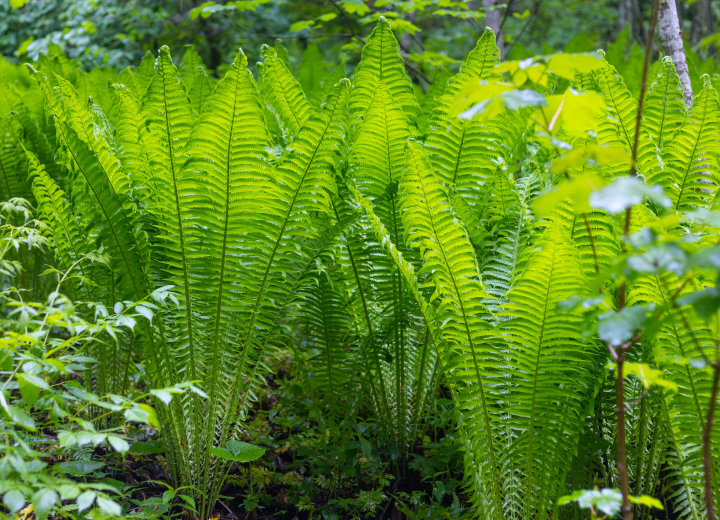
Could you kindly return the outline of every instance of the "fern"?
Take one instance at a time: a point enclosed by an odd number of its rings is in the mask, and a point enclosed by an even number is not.
[[[654,168],[664,168],[666,160],[667,151],[676,134],[680,128],[686,112],[683,91],[673,64],[670,59],[664,58],[662,72],[651,85],[644,104],[643,115],[643,128],[647,133],[647,139],[645,133],[641,134],[638,153],[639,170],[645,174],[647,180],[651,185],[656,183],[653,173]]]
[[[283,139],[288,143],[292,141],[314,112],[312,105],[307,99],[299,83],[291,74],[284,63],[277,55],[274,49],[264,45],[262,51],[264,60],[261,67],[263,95],[269,108],[275,116],[282,133]]]
[[[652,179],[666,188],[672,200],[674,209],[678,211],[687,211],[713,203],[717,199],[718,173],[717,158],[714,152],[714,146],[720,134],[720,110],[717,93],[707,79],[704,89],[696,97],[686,116],[679,132],[668,148],[667,155],[667,164],[663,174]]]
[[[475,481],[474,500],[488,518],[500,517],[502,509],[499,447],[495,434],[500,419],[494,404],[498,396],[494,395],[493,372],[501,366],[500,352],[486,343],[491,331],[489,324],[483,319],[488,313],[484,302],[488,296],[481,282],[474,252],[463,228],[457,225],[445,193],[433,172],[429,161],[422,151],[419,144],[410,142],[408,146],[408,165],[402,187],[401,202],[403,221],[408,230],[409,241],[419,249],[425,261],[424,270],[433,273],[432,278],[443,303],[439,310],[442,320],[447,322],[442,332],[450,344],[443,357],[452,369],[458,404],[463,415],[462,426],[465,431],[469,466],[465,469]]]
[[[349,107],[351,118],[354,120],[363,116],[371,104],[376,89],[379,84],[384,84],[397,104],[401,107],[412,127],[416,126],[419,113],[419,107],[410,80],[406,74],[398,43],[388,21],[384,17],[380,17],[377,25],[368,39],[362,53],[361,60],[356,69],[353,82],[354,88],[350,98]]]
[[[550,517],[554,501],[570,468],[565,464],[576,452],[583,423],[583,414],[594,390],[593,380],[600,351],[592,346],[581,347],[582,318],[558,311],[557,304],[571,294],[588,295],[578,257],[560,232],[551,228],[544,235],[530,259],[525,270],[506,298],[511,302],[499,308],[498,313],[503,319],[499,332],[511,376],[504,393],[508,403],[506,420],[510,422],[511,437],[503,468],[518,475],[511,480],[516,487],[510,492],[518,495],[516,515],[526,518]],[[552,483],[547,481],[547,475],[555,475]]]
[[[18,175],[20,170],[20,157],[18,153],[18,145],[15,138],[12,126],[12,121],[16,113],[11,112],[0,123],[0,175],[2,178],[0,181],[0,195],[6,200],[16,197],[23,197],[27,190],[22,178]]]

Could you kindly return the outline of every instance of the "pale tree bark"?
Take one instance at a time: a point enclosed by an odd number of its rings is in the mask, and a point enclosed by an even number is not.
[[[502,18],[500,9],[492,9],[487,12],[485,23],[486,26],[491,28],[495,33],[497,37],[497,43],[500,53],[501,58],[504,57],[504,46],[502,34],[500,34],[501,20]],[[482,8],[487,9],[501,2],[497,0],[482,0]]]
[[[686,106],[689,107],[693,99],[693,94],[688,69],[686,55],[684,49],[677,8],[675,0],[661,0],[660,4],[659,29],[659,33],[664,55],[670,56],[675,66],[685,93]]]
[[[621,31],[625,30],[626,26],[629,27],[630,42],[638,41],[643,43],[647,41],[647,32],[642,20],[642,15],[640,9],[638,0],[620,0],[619,9],[619,25],[618,30]]]

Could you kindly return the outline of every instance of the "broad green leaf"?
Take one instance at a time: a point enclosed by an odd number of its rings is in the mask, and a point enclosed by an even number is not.
[[[227,441],[226,447],[232,454],[235,460],[239,462],[249,462],[255,460],[263,455],[266,450],[262,448],[240,441]]]
[[[141,441],[133,443],[130,449],[130,451],[134,453],[145,454],[149,454],[164,453],[166,450],[164,441],[158,440],[152,441]]]
[[[599,316],[598,335],[603,342],[607,342],[614,346],[618,346],[631,339],[634,333],[643,329],[644,324],[651,316],[654,310],[655,306],[651,304],[646,306],[633,306],[625,307],[618,311],[610,311]]]
[[[95,492],[91,491],[86,491],[77,497],[76,502],[78,507],[78,511],[82,512],[83,511],[91,507],[97,496]]]
[[[620,511],[622,503],[622,495],[619,490],[613,489],[605,488],[601,490],[579,490],[568,496],[561,497],[558,501],[558,505],[565,505],[573,502],[577,502],[580,508],[585,509],[592,507],[597,509],[604,514],[612,516],[616,514]]]
[[[654,203],[662,207],[670,207],[672,204],[671,200],[664,194],[662,187],[657,185],[653,186],[648,186],[640,179],[636,177],[624,176],[626,177],[619,177],[609,184],[590,194],[590,206],[597,209],[602,209],[613,215],[641,203],[646,197]]]
[[[17,512],[22,509],[26,502],[25,495],[21,491],[13,489],[5,493],[3,497],[3,501],[5,505],[10,511],[13,514]]]
[[[625,163],[629,167],[631,160],[627,155],[624,149],[617,145],[609,145],[605,146],[597,144],[587,144],[582,146],[576,147],[566,154],[554,160],[550,169],[553,173],[560,173],[567,172],[576,167],[581,167],[585,164],[592,166],[600,166],[615,163]]]
[[[58,502],[60,497],[54,489],[46,487],[36,491],[31,500],[38,519],[43,520],[45,519]]]
[[[93,461],[70,461],[68,462],[61,462],[54,465],[53,467],[57,468],[66,474],[78,477],[91,473],[105,466],[105,462]]]
[[[638,377],[646,390],[656,385],[661,386],[671,391],[676,392],[678,391],[678,385],[674,382],[663,378],[664,371],[653,368],[648,364],[644,363],[626,362],[624,365],[624,372],[628,375],[632,374]]]
[[[547,215],[558,207],[558,205],[567,200],[572,201],[574,210],[577,213],[585,212],[591,209],[587,198],[608,182],[605,178],[596,174],[586,174],[564,182],[563,183],[538,197],[533,204],[536,215],[541,218]]]
[[[122,517],[122,511],[121,507],[118,503],[111,499],[100,496],[97,496],[97,504],[100,509],[104,512],[112,516],[117,517]]]

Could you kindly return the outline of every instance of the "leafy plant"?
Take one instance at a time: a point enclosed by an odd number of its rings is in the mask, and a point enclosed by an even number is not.
[[[242,502],[247,512],[269,505],[268,486],[282,480],[297,510],[316,511],[315,495],[326,493],[327,515],[373,516],[388,499],[408,517],[431,518],[466,515],[449,467],[461,445],[471,513],[481,518],[579,518],[587,505],[595,514],[651,517],[661,504],[682,519],[710,515],[718,500],[719,432],[712,427],[720,377],[717,281],[718,175],[715,152],[720,114],[717,93],[709,78],[688,111],[672,61],[665,59],[650,67],[650,45],[642,77],[658,73],[636,100],[617,71],[600,53],[556,54],[502,62],[494,33],[487,28],[455,76],[441,75],[425,96],[412,85],[390,20],[380,17],[349,80],[342,60],[336,70],[311,65],[320,52],[309,46],[296,81],[284,47],[263,47],[257,83],[242,51],[218,79],[190,47],[177,68],[166,46],[132,70],[102,69],[92,79],[55,49],[28,71],[14,67],[4,82],[13,114],[4,120],[0,156],[6,197],[25,196],[37,205],[39,220],[21,229],[16,221],[5,226],[6,252],[20,255],[4,269],[9,278],[40,262],[24,258],[47,228],[55,246],[52,270],[72,297],[94,300],[93,312],[116,325],[100,329],[86,348],[96,362],[79,396],[92,418],[112,428],[101,407],[161,427],[171,482],[167,497],[131,502],[171,516],[175,504],[208,519],[227,485],[250,489]],[[282,476],[264,466],[243,467],[242,463],[269,458],[245,427],[264,418],[259,403],[275,350],[290,351],[301,365],[303,388],[291,390],[324,434],[310,463],[316,479],[302,479],[297,465]],[[441,393],[452,403],[453,439],[445,458],[425,457],[424,438],[436,425]],[[133,377],[146,373],[158,416],[128,398]],[[369,467],[380,475],[351,503],[338,492]],[[37,397],[39,381],[13,370],[22,401]],[[27,224],[27,201],[15,197],[6,206]],[[232,9],[204,3],[195,17]],[[279,416],[278,425],[299,430],[298,419]],[[49,303],[68,302],[56,289]],[[401,487],[422,481],[425,491]],[[117,444],[99,429],[90,434]],[[292,455],[313,455],[307,446]]]

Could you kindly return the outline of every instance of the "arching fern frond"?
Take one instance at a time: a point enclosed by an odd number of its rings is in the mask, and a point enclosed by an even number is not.
[[[577,255],[560,231],[550,227],[529,260],[525,271],[508,295],[509,303],[500,308],[499,314],[502,318],[498,339],[503,343],[502,349],[508,362],[510,378],[506,388],[507,418],[511,439],[502,467],[513,475],[505,477],[513,483],[510,493],[519,497],[506,499],[519,509],[513,513],[523,518],[549,518],[570,467],[567,463],[576,452],[584,421],[585,409],[592,398],[594,389],[593,375],[598,366],[598,348],[591,345],[582,346],[583,317],[558,311],[557,304],[572,295],[589,295]]]
[[[353,81],[354,88],[350,97],[349,108],[352,120],[362,117],[371,104],[377,86],[382,83],[386,85],[394,101],[400,106],[407,117],[411,126],[415,127],[419,114],[419,106],[416,100],[411,81],[405,72],[404,62],[400,54],[400,48],[389,23],[384,17],[380,17],[376,26],[363,48],[361,60],[356,69]]]
[[[207,74],[207,70],[202,59],[197,52],[192,44],[187,44],[185,47],[185,51],[179,69],[181,79],[184,84],[187,91],[190,92],[197,78],[198,68]]]
[[[261,75],[262,93],[268,107],[274,114],[281,129],[284,140],[289,144],[315,112],[311,104],[307,99],[299,83],[292,75],[285,64],[278,56],[273,48],[266,45],[262,47],[263,62],[260,68]]]
[[[195,116],[199,116],[202,112],[206,104],[207,100],[213,92],[213,85],[208,74],[204,68],[198,67],[195,72],[193,81],[188,93]]]
[[[312,105],[318,107],[325,93],[326,82],[328,78],[327,67],[322,54],[316,42],[310,40],[302,55],[300,64],[298,68],[297,78],[305,94]]]
[[[486,518],[501,518],[503,514],[500,468],[500,455],[497,435],[500,421],[493,379],[498,377],[502,362],[499,350],[487,342],[492,330],[486,319],[488,315],[486,304],[488,296],[481,282],[474,252],[464,229],[455,218],[443,187],[433,173],[430,161],[422,151],[419,144],[409,141],[407,150],[408,162],[401,189],[401,202],[403,221],[408,231],[408,240],[414,247],[418,247],[425,262],[422,271],[430,273],[441,302],[439,314],[444,323],[443,334],[450,347],[442,355],[451,372],[457,405],[462,416],[461,426],[466,434],[467,465],[466,470],[474,484],[473,500]]]
[[[20,167],[22,163],[19,153],[19,146],[12,125],[16,112],[11,112],[0,121],[0,197],[4,200],[8,200],[15,197],[27,197],[27,184],[20,175]]]
[[[78,229],[74,216],[64,194],[32,153],[26,150],[32,182],[32,188],[38,207],[38,215],[51,226],[56,249],[56,258],[66,271],[78,261],[77,269],[87,278],[85,267],[81,261],[84,256],[93,249],[89,241]],[[85,295],[91,302],[91,296],[87,285],[84,285]],[[73,283],[73,287],[77,290],[77,287]]]
[[[653,184],[657,183],[653,178],[653,170],[664,166],[667,149],[680,128],[686,114],[684,95],[677,73],[671,59],[667,57],[662,60],[662,71],[650,87],[643,105],[643,118],[642,127],[644,131],[639,142],[638,155],[639,170],[644,174],[648,183]]]
[[[718,140],[720,140],[720,108],[717,91],[713,87],[708,78],[703,89],[695,98],[692,105],[688,111],[681,128],[667,149],[667,163],[662,174],[658,173],[652,180],[662,185],[672,200],[674,209],[681,212],[691,211],[699,207],[705,206],[717,200],[718,187],[720,179],[716,149]]]
[[[609,64],[594,71],[594,79],[607,104],[611,116],[601,119],[598,130],[598,142],[604,144],[619,143],[629,154],[633,148],[636,122],[637,106],[637,100],[633,98],[615,69]]]

